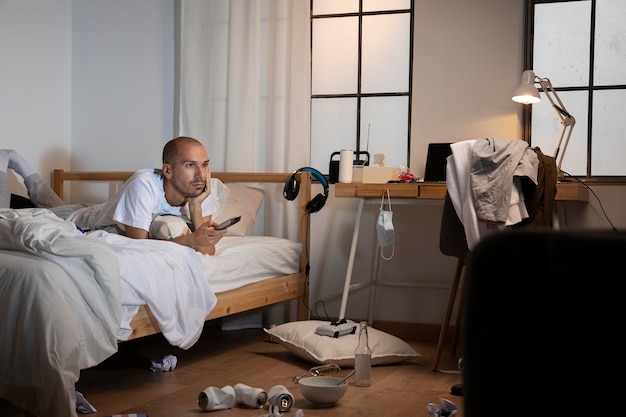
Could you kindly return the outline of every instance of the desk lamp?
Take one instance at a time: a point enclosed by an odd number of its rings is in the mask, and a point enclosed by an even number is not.
[[[539,90],[534,85],[539,84],[542,90],[546,95],[560,120],[563,127],[561,131],[553,157],[557,160],[559,156],[561,145],[563,142],[563,150],[557,162],[557,170],[560,174],[562,163],[573,128],[575,124],[575,119],[566,109],[549,79],[537,77],[532,70],[525,70],[522,75],[522,80],[520,85],[516,90],[512,98],[515,101],[524,104],[532,104],[540,102]],[[565,142],[562,141],[565,137]]]

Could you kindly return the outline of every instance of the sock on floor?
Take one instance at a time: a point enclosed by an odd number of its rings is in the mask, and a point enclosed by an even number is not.
[[[23,178],[29,177],[31,175],[35,173],[35,172],[30,166],[25,159],[14,150],[7,150],[9,156],[9,160],[8,167],[17,173]]]

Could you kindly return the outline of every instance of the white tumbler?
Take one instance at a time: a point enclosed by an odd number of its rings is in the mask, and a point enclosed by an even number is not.
[[[340,152],[339,172],[338,181],[341,183],[351,183],[353,174],[354,154],[353,150],[343,149]]]

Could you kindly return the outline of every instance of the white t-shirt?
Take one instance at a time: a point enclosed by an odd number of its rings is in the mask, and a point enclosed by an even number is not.
[[[189,216],[188,205],[180,207],[171,206],[166,200],[163,185],[163,179],[159,170],[150,168],[137,171],[126,181],[118,193],[107,202],[82,208],[70,215],[67,220],[74,223],[81,228],[94,230],[116,225],[124,232],[124,224],[148,231],[153,218],[157,215],[169,214],[177,216]],[[202,202],[202,212],[203,216],[215,214],[218,203],[212,188],[212,193]]]

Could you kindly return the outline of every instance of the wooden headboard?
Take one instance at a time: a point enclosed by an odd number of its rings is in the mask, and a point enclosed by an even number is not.
[[[101,182],[122,182],[127,180],[135,171],[66,171],[62,169],[54,169],[52,176],[52,186],[56,194],[63,199],[64,189],[64,182],[68,181]],[[291,177],[292,173],[269,173],[247,172],[212,172],[211,177],[217,178],[226,183],[284,183]],[[297,174],[301,181],[300,195],[308,197],[305,203],[310,200],[311,190],[311,182],[310,175],[302,175],[302,172]]]

